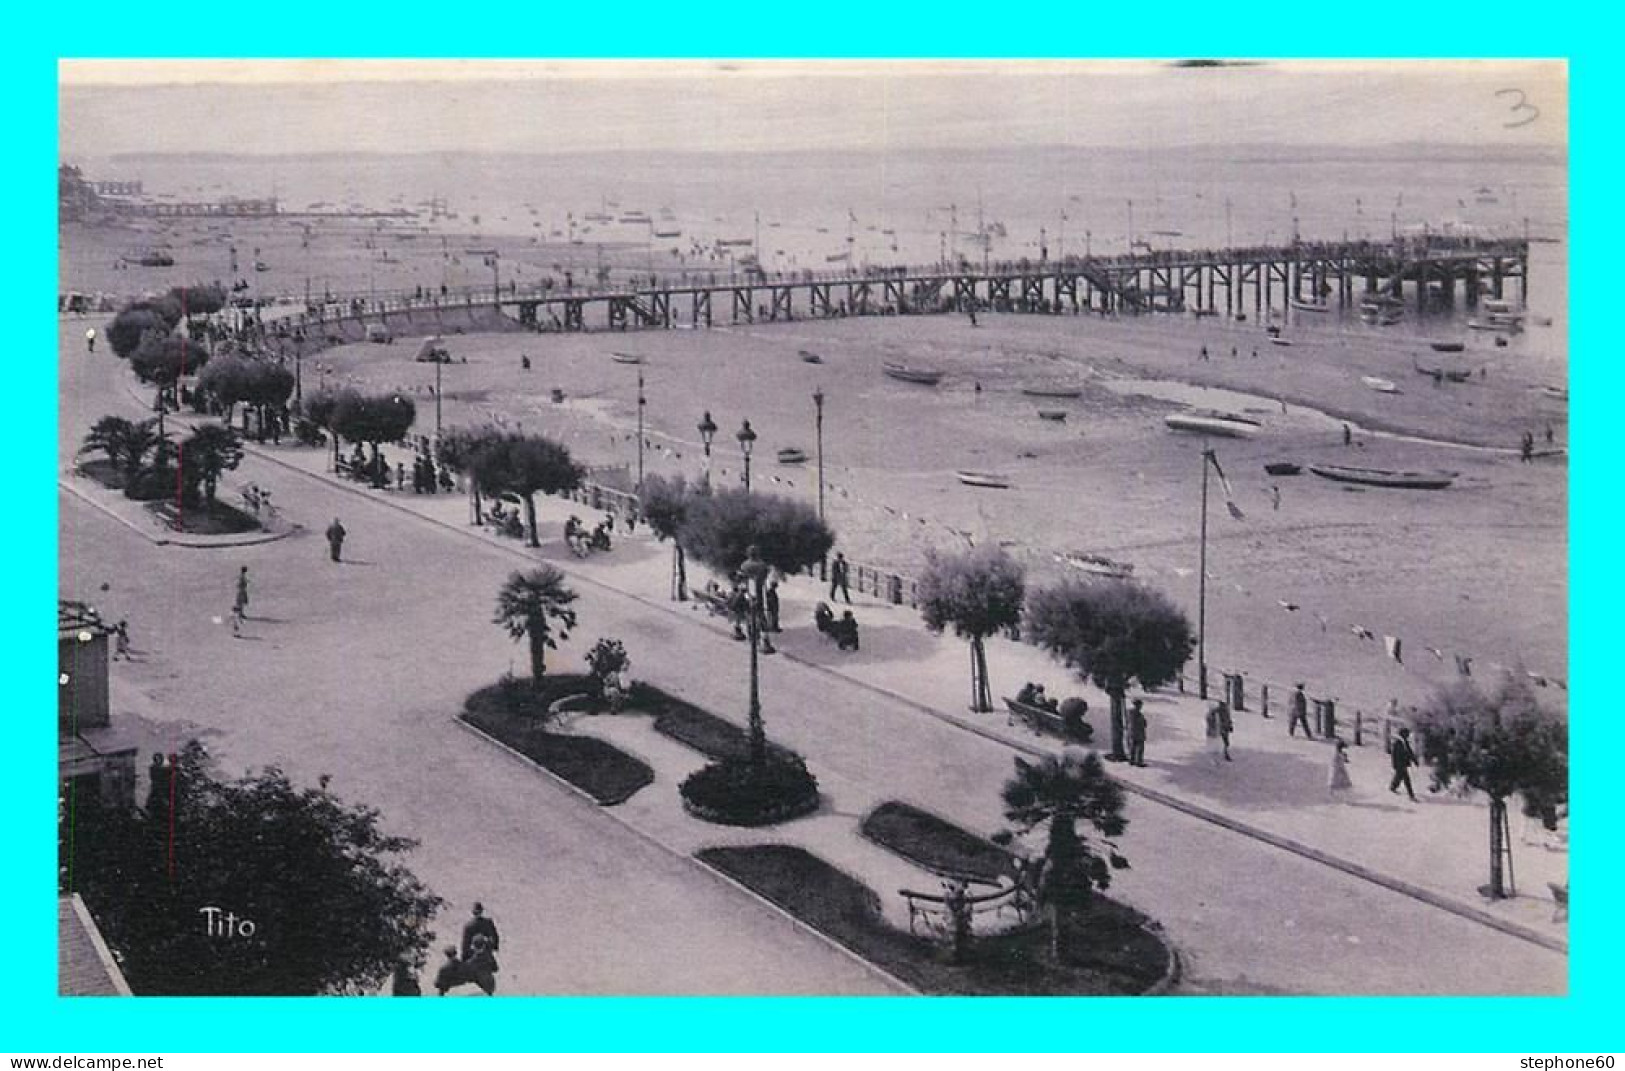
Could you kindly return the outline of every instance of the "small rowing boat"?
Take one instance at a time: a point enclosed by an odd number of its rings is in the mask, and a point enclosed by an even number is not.
[[[633,365],[637,365],[642,364],[643,360],[641,356],[616,352],[611,354],[612,360],[618,363]]]
[[[1134,564],[1121,562],[1099,555],[1073,551],[1054,555],[1055,560],[1074,569],[1094,575],[1115,579],[1129,579],[1134,571]]]
[[[1173,430],[1240,438],[1251,438],[1262,426],[1260,421],[1234,414],[1202,410],[1192,410],[1184,412],[1165,415],[1165,425]]]
[[[1324,302],[1309,301],[1295,298],[1288,302],[1293,309],[1303,312],[1324,313],[1330,312],[1330,305]]]
[[[792,465],[805,463],[808,459],[807,453],[803,449],[791,447],[780,449],[777,454],[777,459],[780,464]]]
[[[1393,381],[1373,376],[1362,376],[1361,381],[1364,386],[1381,393],[1394,394],[1401,393],[1398,387]]]
[[[823,364],[823,358],[818,354],[802,349],[797,352],[802,361],[811,364]]]
[[[1266,473],[1273,476],[1293,476],[1301,473],[1301,465],[1291,462],[1271,462],[1264,465]]]
[[[1047,421],[1060,422],[1065,421],[1068,415],[1066,410],[1044,409],[1039,409],[1038,416],[1042,419]]]
[[[1274,345],[1288,347],[1293,345],[1292,341],[1277,335],[1273,335],[1269,338],[1269,342]]]
[[[935,386],[944,376],[944,372],[928,369],[912,368],[906,365],[894,362],[883,362],[883,371],[888,377],[902,381],[917,384]]]
[[[1081,388],[1055,387],[1023,387],[1020,392],[1025,396],[1043,398],[1066,399],[1075,399],[1081,397],[1082,392]]]
[[[1461,341],[1431,341],[1430,346],[1435,352],[1462,352],[1465,347],[1465,343]]]
[[[1400,489],[1442,489],[1450,486],[1459,473],[1451,471],[1398,471],[1327,464],[1311,464],[1309,469],[1317,475],[1334,481]]]
[[[1001,489],[1008,489],[1011,485],[1009,476],[994,473],[960,470],[955,473],[957,479],[963,484],[968,486]]]

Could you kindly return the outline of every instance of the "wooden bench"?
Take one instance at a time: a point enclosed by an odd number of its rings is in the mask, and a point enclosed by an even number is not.
[[[1047,734],[1069,739],[1073,739],[1065,730],[1064,720],[1058,712],[1020,702],[1009,697],[1002,697],[1009,712],[1008,724],[1014,724],[1019,720],[1034,732],[1040,735]],[[1085,721],[1080,734],[1075,739],[1079,742],[1086,742],[1092,739],[1093,728]]]
[[[708,591],[704,589],[698,589],[692,592],[696,602],[703,604],[711,614],[726,617],[732,617],[729,607],[730,593],[717,591]]]

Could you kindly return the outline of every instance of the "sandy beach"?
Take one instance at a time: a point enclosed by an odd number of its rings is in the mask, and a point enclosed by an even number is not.
[[[1003,315],[875,317],[617,333],[453,336],[442,401],[444,426],[500,421],[558,437],[608,481],[628,484],[636,470],[637,373],[646,377],[646,473],[698,476],[704,467],[696,424],[708,409],[721,429],[714,447],[714,479],[738,481],[742,467],[733,434],[747,418],[760,436],[752,469],[756,488],[817,500],[813,391],[825,391],[826,513],[850,559],[906,575],[918,572],[924,550],[999,541],[1042,583],[1066,573],[1056,555],[1078,551],[1123,561],[1196,614],[1202,438],[1167,430],[1162,417],[1190,405],[1243,413],[1263,423],[1252,440],[1212,439],[1245,520],[1229,518],[1215,482],[1209,517],[1208,664],[1280,687],[1295,681],[1370,713],[1394,697],[1410,704],[1456,673],[1456,655],[1566,681],[1567,348],[1561,328],[1535,326],[1498,347],[1487,333],[1463,330],[1460,310],[1381,329],[1342,316],[1277,311],[1284,346],[1271,343],[1260,322],[1164,314],[1130,317]],[[519,236],[497,240],[356,219],[313,226],[308,245],[299,219],[65,225],[60,282],[65,290],[135,294],[201,278],[227,278],[231,246],[254,295],[345,293],[490,286],[492,272],[469,248],[500,248],[503,278],[530,284],[597,253]],[[419,402],[418,431],[432,433],[434,365],[412,363],[415,346],[404,337],[393,346],[340,346],[305,360],[307,390],[325,382],[407,391]],[[1310,476],[1268,477],[1267,461],[1457,471],[1455,485],[1441,492],[1360,488]],[[886,359],[945,372],[939,387],[905,385],[881,374]],[[173,268],[114,267],[126,252],[162,241],[177,257]],[[617,281],[643,269],[643,250],[609,246],[603,259]],[[961,486],[954,470],[994,471],[1012,483],[1002,491]],[[1527,429],[1543,447],[1550,427],[1554,453],[1521,465],[1516,446]],[[1472,373],[1468,382],[1439,384],[1416,370],[1443,364]],[[806,450],[806,465],[777,464],[783,447]],[[1076,399],[1032,398],[1032,389],[1078,390]],[[1386,657],[1383,636],[1401,639],[1403,665]],[[1463,341],[1459,354],[1434,353],[1429,340]],[[1374,392],[1361,377],[1391,380],[1398,393]],[[615,351],[642,356],[639,367],[609,360]],[[1064,421],[1040,419],[1038,409],[1066,411]]]
[[[1428,349],[1420,341],[1325,327],[1291,328],[1294,347],[1269,346],[1257,326],[1164,316],[1124,319],[985,315],[974,330],[963,317],[872,318],[620,334],[460,336],[448,341],[457,364],[443,367],[445,426],[500,421],[561,438],[585,463],[636,472],[637,373],[646,379],[646,473],[697,477],[705,466],[695,425],[707,409],[720,428],[711,461],[716,481],[738,481],[742,465],[733,434],[745,418],[759,434],[752,469],[756,488],[816,500],[816,464],[778,465],[781,447],[815,452],[813,391],[825,391],[826,512],[850,558],[910,575],[927,549],[999,541],[1042,583],[1065,573],[1055,555],[1078,550],[1132,563],[1140,577],[1196,612],[1201,438],[1167,430],[1161,417],[1190,403],[1246,412],[1264,425],[1252,441],[1212,439],[1245,520],[1226,515],[1216,480],[1210,490],[1208,615],[1209,665],[1280,685],[1296,680],[1371,713],[1393,696],[1412,703],[1456,672],[1455,654],[1471,657],[1480,675],[1499,663],[1566,680],[1566,460],[1559,454],[1520,464],[1515,447],[1524,429],[1565,442],[1565,403],[1539,388],[1555,378],[1547,362],[1472,342],[1463,357],[1487,373],[1466,383],[1438,385],[1408,367]],[[414,394],[422,432],[433,432],[433,365],[412,363],[412,345],[330,349],[306,365],[306,383],[341,382]],[[1443,492],[1357,488],[1312,476],[1268,477],[1261,466],[1273,460],[1452,470],[1460,477]],[[947,375],[937,388],[901,384],[881,374],[882,359],[941,369]],[[960,486],[955,469],[991,470],[1010,477],[1009,490]],[[1081,390],[1076,400],[1035,399],[1021,392],[1034,386]],[[1403,393],[1378,394],[1359,382],[1362,375],[1390,376]],[[1401,638],[1403,665],[1385,656],[1383,636]],[[1038,419],[1037,408],[1067,410],[1064,422]],[[612,351],[642,356],[638,367],[611,361]],[[800,360],[803,348],[823,356],[820,366]],[[1354,445],[1343,446],[1343,421],[1354,429]]]

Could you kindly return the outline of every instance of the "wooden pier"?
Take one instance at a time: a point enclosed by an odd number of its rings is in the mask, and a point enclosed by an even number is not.
[[[388,321],[392,314],[494,304],[528,329],[568,331],[642,329],[803,320],[862,315],[901,315],[973,311],[1122,314],[1180,312],[1264,321],[1296,305],[1346,309],[1375,298],[1425,315],[1452,307],[1459,298],[1472,308],[1481,296],[1505,300],[1514,281],[1521,304],[1528,299],[1528,242],[1521,239],[1481,239],[1436,236],[1393,241],[1313,242],[1223,250],[1169,250],[1116,256],[996,263],[988,266],[868,267],[837,273],[692,273],[680,280],[647,275],[640,286],[470,288],[444,294],[342,295],[310,308],[305,323],[363,316]]]

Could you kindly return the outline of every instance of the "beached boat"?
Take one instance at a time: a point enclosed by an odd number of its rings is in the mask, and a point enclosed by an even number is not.
[[[1068,399],[1075,399],[1081,397],[1082,392],[1081,388],[1053,387],[1023,387],[1020,392],[1025,396],[1041,398]]]
[[[1326,313],[1331,312],[1331,306],[1327,303],[1294,298],[1289,300],[1289,305],[1294,309],[1301,312]]]
[[[804,349],[798,350],[798,354],[803,362],[811,364],[823,364],[823,358],[818,354]]]
[[[1251,438],[1262,426],[1260,421],[1234,414],[1205,410],[1191,410],[1185,412],[1169,414],[1165,417],[1165,425],[1173,430],[1240,438]]]
[[[655,238],[666,239],[680,238],[683,232],[679,229],[667,229],[665,230],[656,230],[652,233]]]
[[[1399,388],[1393,381],[1373,376],[1362,376],[1361,381],[1363,385],[1377,392],[1392,394],[1400,393]]]
[[[1432,341],[1429,346],[1436,352],[1463,352],[1466,344],[1462,341]]]
[[[1060,422],[1065,421],[1068,415],[1066,410],[1048,409],[1041,409],[1037,411],[1040,418],[1047,421]]]
[[[777,459],[780,464],[792,465],[805,463],[808,459],[808,455],[803,449],[791,447],[780,449],[777,453]]]
[[[1270,335],[1269,340],[1270,344],[1285,347],[1289,347],[1293,345],[1292,341],[1278,335]]]
[[[641,356],[616,352],[611,354],[611,359],[618,363],[633,365],[638,365],[643,363],[643,359]]]
[[[152,267],[168,267],[174,265],[174,260],[172,256],[164,251],[148,251],[140,257],[138,262],[141,266]]]
[[[1291,462],[1271,462],[1264,465],[1266,473],[1273,476],[1293,476],[1301,473],[1301,465]]]
[[[954,473],[960,482],[968,486],[1001,489],[1009,488],[1011,484],[1008,476],[993,473],[963,470],[959,470]]]
[[[916,384],[933,386],[939,383],[944,376],[944,372],[928,369],[912,368],[906,365],[894,362],[883,362],[883,371],[888,377],[902,381]]]
[[[1383,487],[1407,489],[1442,489],[1450,486],[1459,473],[1451,471],[1400,471],[1326,464],[1310,464],[1310,471],[1322,477],[1335,481]]]
[[[1542,394],[1548,397],[1565,401],[1568,400],[1569,394],[1568,389],[1565,387],[1547,385],[1540,388]]]
[[[1074,569],[1094,575],[1115,579],[1126,579],[1132,576],[1134,569],[1133,564],[1117,561],[1104,556],[1074,551],[1054,555],[1055,560]]]

